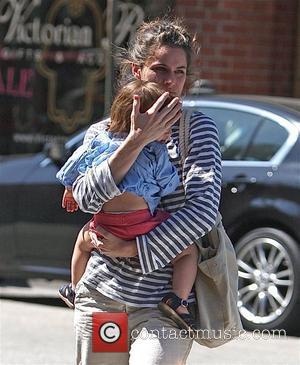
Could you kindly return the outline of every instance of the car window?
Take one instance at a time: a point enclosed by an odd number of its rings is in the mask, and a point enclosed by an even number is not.
[[[65,145],[66,149],[71,151],[72,152],[76,150],[80,145],[82,145],[87,129],[86,128],[84,129],[78,133],[77,133],[70,138],[66,143]]]
[[[249,146],[253,135],[258,127],[261,117],[257,115],[248,113],[241,111],[230,110],[222,108],[202,107],[199,110],[214,120],[218,128],[221,150],[223,160],[245,160],[245,153]]]
[[[274,121],[268,119],[264,119],[254,137],[250,146],[246,153],[245,158],[251,161],[269,161],[275,154],[286,140],[289,134],[286,129]]]

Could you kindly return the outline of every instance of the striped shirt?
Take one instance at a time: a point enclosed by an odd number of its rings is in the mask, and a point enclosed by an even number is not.
[[[171,291],[171,284],[173,268],[170,261],[190,245],[210,231],[215,224],[217,216],[221,189],[221,157],[217,129],[213,121],[201,113],[197,112],[191,115],[190,124],[188,155],[182,166],[179,144],[179,122],[172,127],[172,138],[167,144],[170,160],[177,167],[181,182],[175,192],[163,198],[159,207],[171,213],[171,217],[148,233],[136,238],[138,253],[138,257],[130,258],[111,258],[93,251],[84,276],[83,281],[108,297],[126,304],[139,307],[155,307],[164,295]],[[114,197],[120,194],[111,174],[108,162],[104,161],[101,165],[92,168],[84,175],[78,177],[73,186],[73,194],[81,210],[92,214],[99,212],[103,204]],[[92,125],[87,132],[84,143],[88,142],[92,138],[107,125],[107,120]],[[190,299],[194,298],[192,293]]]

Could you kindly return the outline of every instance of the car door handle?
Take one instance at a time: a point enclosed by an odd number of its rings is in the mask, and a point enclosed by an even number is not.
[[[243,192],[249,184],[255,184],[256,182],[257,181],[255,177],[250,177],[244,174],[239,174],[232,178],[233,179],[229,182],[224,184],[224,187],[228,189],[234,194]]]
[[[246,175],[242,174],[238,175],[237,175],[232,179],[232,183],[241,184],[252,184],[256,183],[257,179],[254,177],[250,177]]]

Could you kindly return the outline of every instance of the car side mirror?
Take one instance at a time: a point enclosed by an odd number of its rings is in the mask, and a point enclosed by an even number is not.
[[[62,141],[52,141],[51,143],[47,143],[44,148],[44,151],[47,157],[51,159],[54,163],[60,166],[64,164],[68,157],[68,153],[65,147],[65,143]]]

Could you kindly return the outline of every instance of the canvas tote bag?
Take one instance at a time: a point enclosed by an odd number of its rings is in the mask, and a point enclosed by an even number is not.
[[[200,344],[211,348],[219,346],[231,340],[239,335],[243,329],[237,305],[238,293],[238,271],[235,252],[232,244],[222,225],[222,218],[219,212],[215,227],[203,239],[199,239],[196,243],[199,251],[198,269],[195,284],[196,302],[196,316],[199,328],[196,334],[193,339]],[[189,128],[191,113],[185,111],[180,121],[179,134],[179,145],[183,169],[189,146]]]

